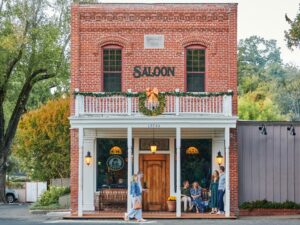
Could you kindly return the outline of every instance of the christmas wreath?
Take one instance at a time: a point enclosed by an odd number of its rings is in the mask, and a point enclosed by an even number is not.
[[[146,92],[139,94],[139,111],[143,114],[147,116],[156,116],[160,115],[164,112],[165,106],[165,95],[161,93],[158,93],[157,97],[158,101],[158,106],[153,108],[154,109],[150,109],[146,107],[147,96]]]

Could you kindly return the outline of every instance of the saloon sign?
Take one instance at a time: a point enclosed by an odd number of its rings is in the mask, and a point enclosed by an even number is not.
[[[148,76],[152,77],[157,76],[175,76],[175,67],[163,66],[161,67],[157,66],[153,67],[149,66],[141,67],[143,66],[135,66],[133,70],[133,75],[135,78],[139,78],[144,76]]]

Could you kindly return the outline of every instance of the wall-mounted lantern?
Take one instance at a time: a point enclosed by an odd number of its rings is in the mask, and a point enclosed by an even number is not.
[[[88,165],[89,166],[92,162],[92,157],[90,151],[88,151],[86,155],[84,160],[85,160],[86,165]]]
[[[292,124],[287,127],[287,131],[289,131],[289,134],[293,136],[295,136],[296,135],[295,128]]]
[[[224,158],[219,150],[217,157],[216,155],[216,162],[219,166],[223,164]]]
[[[261,134],[263,135],[267,135],[267,130],[265,124],[262,124],[262,125],[258,127]]]

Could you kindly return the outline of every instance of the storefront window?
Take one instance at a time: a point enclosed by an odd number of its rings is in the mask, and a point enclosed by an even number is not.
[[[127,188],[127,139],[98,139],[97,142],[97,190],[104,188]]]
[[[181,181],[189,180],[190,184],[194,182],[198,182],[202,188],[208,188],[210,184],[211,177],[212,147],[212,143],[210,139],[182,139],[181,142]]]
[[[204,92],[205,90],[205,49],[197,47],[190,47],[186,49],[186,73],[187,92]]]
[[[121,91],[121,85],[122,65],[122,50],[120,47],[116,46],[108,46],[103,49],[103,76],[104,81],[103,83],[105,92],[117,92]]]

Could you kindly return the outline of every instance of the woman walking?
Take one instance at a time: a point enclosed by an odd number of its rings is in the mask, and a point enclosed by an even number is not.
[[[130,219],[135,219],[139,222],[143,222],[147,221],[143,219],[142,216],[142,200],[141,196],[142,190],[141,191],[140,186],[138,183],[138,177],[135,173],[133,176],[133,180],[131,183],[130,194],[132,203],[132,207],[129,211],[128,213],[125,213],[124,220],[127,221]]]
[[[210,197],[211,207],[212,209],[211,214],[213,214],[217,213],[218,209],[218,193],[219,177],[219,172],[216,170],[215,170],[212,175],[212,177],[210,187],[211,199]]]

